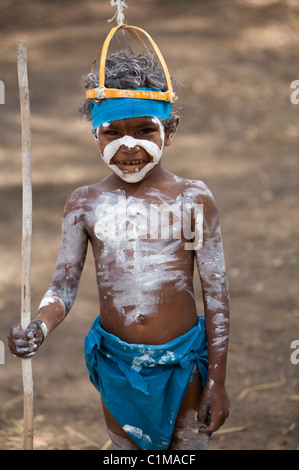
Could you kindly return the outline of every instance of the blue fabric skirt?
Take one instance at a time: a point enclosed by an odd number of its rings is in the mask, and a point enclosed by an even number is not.
[[[204,316],[198,317],[197,325],[185,334],[165,344],[159,345],[130,344],[107,332],[101,327],[99,315],[95,320],[85,339],[85,358],[91,382],[98,389],[107,408],[123,429],[142,450],[164,450],[168,448],[172,437],[175,421],[183,400],[195,361],[201,375],[203,388],[206,384],[208,365],[208,358]]]

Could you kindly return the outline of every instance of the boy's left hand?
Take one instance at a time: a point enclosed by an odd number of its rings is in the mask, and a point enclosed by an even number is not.
[[[211,433],[217,431],[224,423],[229,414],[230,403],[224,386],[218,386],[214,385],[212,386],[207,383],[200,400],[198,408],[198,414],[199,432],[207,433]]]

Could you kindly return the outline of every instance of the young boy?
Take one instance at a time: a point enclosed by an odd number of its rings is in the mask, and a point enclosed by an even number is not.
[[[141,108],[135,99],[111,99],[101,100],[87,99],[80,111],[93,121],[93,131],[101,157],[113,173],[98,183],[75,190],[66,203],[63,218],[62,240],[52,284],[41,302],[36,319],[23,331],[20,325],[12,326],[9,336],[9,345],[13,354],[25,358],[34,355],[46,336],[63,321],[73,305],[85,259],[88,241],[93,248],[101,314],[95,320],[85,342],[86,361],[91,380],[100,392],[108,430],[115,449],[206,449],[210,433],[216,431],[228,417],[229,404],[225,384],[229,321],[229,296],[217,210],[211,193],[203,182],[179,178],[161,167],[161,158],[164,147],[170,145],[179,121],[168,103],[145,99]],[[165,91],[167,87],[163,72],[149,55],[121,51],[110,56],[106,63],[106,87],[122,89],[144,88]],[[193,264],[196,262],[202,286],[205,315],[197,315],[193,286]],[[86,79],[86,88],[96,88],[99,77],[91,72]]]

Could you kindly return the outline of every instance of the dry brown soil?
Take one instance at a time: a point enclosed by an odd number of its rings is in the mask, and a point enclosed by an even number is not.
[[[298,0],[127,0],[126,22],[142,27],[153,36],[163,52],[171,71],[181,83],[179,90],[181,125],[173,144],[165,153],[163,166],[179,175],[204,180],[214,193],[220,214],[231,293],[231,329],[227,384],[231,405],[230,416],[222,429],[212,436],[210,449],[253,450],[297,449],[299,444],[299,413],[298,364],[291,363],[291,342],[299,339],[298,275],[299,271],[298,228],[298,194],[299,106],[290,103],[291,82],[299,79],[298,54],[299,7]],[[0,79],[5,83],[5,104],[0,104],[1,211],[0,338],[5,344],[5,364],[0,364],[0,449],[19,449],[21,445],[22,421],[22,389],[20,361],[9,354],[6,338],[9,326],[20,318],[21,249],[21,145],[20,116],[16,64],[16,44],[19,39],[27,41],[32,123],[32,152],[33,184],[32,311],[34,315],[42,296],[51,281],[60,239],[61,215],[66,198],[75,187],[98,181],[108,173],[98,157],[89,126],[78,118],[77,105],[83,99],[81,76],[88,70],[96,52],[111,27],[107,21],[114,12],[107,0],[90,0],[84,1],[0,0]],[[89,381],[83,358],[83,340],[98,310],[93,261],[89,253],[76,302],[68,318],[47,340],[33,361],[35,402],[35,449],[102,449],[108,439],[97,392]],[[197,286],[198,310],[202,308]]]

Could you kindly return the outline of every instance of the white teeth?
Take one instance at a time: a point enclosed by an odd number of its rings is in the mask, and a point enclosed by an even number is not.
[[[142,161],[135,161],[129,162],[123,161],[121,162],[120,163],[120,164],[131,165],[135,165],[145,163]]]

